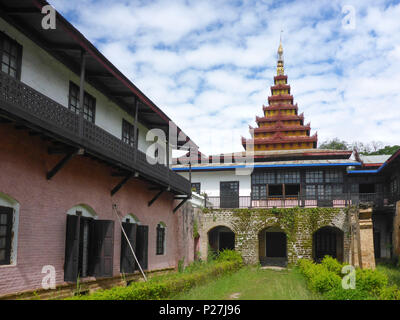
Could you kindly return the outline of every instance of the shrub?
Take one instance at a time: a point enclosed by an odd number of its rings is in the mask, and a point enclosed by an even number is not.
[[[359,300],[376,299],[389,300],[400,299],[400,290],[395,286],[391,287],[387,287],[388,283],[388,277],[383,273],[377,270],[365,269],[356,269],[356,289],[344,289],[341,284],[341,272],[343,265],[338,262],[334,259],[330,257],[325,257],[320,264],[316,264],[309,260],[301,259],[298,262],[298,266],[302,274],[307,278],[310,289],[323,295],[326,299],[343,300]]]
[[[224,250],[220,252],[217,258],[217,261],[230,261],[235,262],[242,263],[243,261],[242,257],[239,252],[232,250]]]
[[[115,287],[111,289],[103,290],[99,290],[90,295],[70,297],[69,300],[153,300],[164,299],[178,293],[189,289],[196,285],[223,274],[229,273],[238,270],[242,265],[242,259],[240,254],[226,251],[217,261],[212,261],[211,263],[207,263],[196,261],[187,267],[181,272],[153,277],[146,282],[134,282],[126,287]]]
[[[341,286],[341,277],[336,274],[328,270],[322,266],[315,266],[315,272],[310,280],[310,288],[315,291],[321,293],[325,293],[331,290],[342,287]]]
[[[330,300],[366,300],[371,299],[371,297],[367,292],[357,289],[344,289],[340,286],[341,287],[334,288],[324,294],[324,298]]]
[[[379,297],[380,300],[400,300],[400,289],[395,285],[392,286],[383,288],[380,292]]]
[[[369,293],[374,295],[379,294],[379,291],[388,285],[388,280],[387,276],[383,273],[377,270],[365,269],[361,269],[357,268],[356,273],[356,287],[361,290],[363,290]]]
[[[343,275],[342,274],[341,272],[343,267],[343,264],[342,264],[337,260],[328,255],[324,257],[321,263],[324,266],[330,271],[333,272],[339,276]]]

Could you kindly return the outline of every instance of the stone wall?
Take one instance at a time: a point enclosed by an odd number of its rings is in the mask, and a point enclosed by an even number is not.
[[[335,227],[339,229],[343,232],[343,260],[348,263],[350,255],[350,228],[348,210],[340,208],[288,208],[284,209],[235,209],[231,210],[215,209],[205,209],[200,216],[200,246],[201,256],[204,260],[207,256],[208,246],[208,232],[215,227],[220,226],[224,226],[230,228],[235,234],[235,249],[241,253],[245,262],[251,264],[259,262],[259,232],[269,227],[275,226],[283,230],[287,236],[287,250],[289,263],[294,263],[300,258],[312,258],[313,252],[312,240],[314,232],[322,227],[327,226]]]
[[[398,257],[400,257],[400,202],[399,200],[396,204],[396,209],[393,222],[393,254]]]

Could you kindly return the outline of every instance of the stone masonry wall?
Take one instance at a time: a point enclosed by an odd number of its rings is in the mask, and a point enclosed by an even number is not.
[[[285,209],[235,209],[231,210],[215,209],[207,209],[199,216],[200,220],[200,250],[202,259],[207,258],[208,242],[208,232],[215,227],[220,226],[224,226],[230,228],[235,234],[235,249],[241,253],[245,262],[251,264],[259,262],[259,241],[258,236],[260,231],[268,227],[275,226],[283,230],[287,236],[287,241],[288,263],[294,263],[300,258],[312,258],[312,241],[313,233],[322,227],[327,226],[335,227],[343,231],[343,260],[348,263],[350,254],[350,243],[349,220],[347,210],[340,208],[287,208]]]

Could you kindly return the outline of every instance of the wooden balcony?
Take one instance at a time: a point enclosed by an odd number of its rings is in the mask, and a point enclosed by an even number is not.
[[[392,206],[396,201],[400,200],[400,194],[368,193],[344,193],[340,194],[336,194],[317,196],[302,195],[302,194],[291,196],[273,196],[266,198],[258,199],[254,199],[250,196],[222,197],[207,197],[206,202],[205,200],[206,207],[218,209],[223,208],[229,209],[238,208],[281,208],[304,207],[312,208],[319,207],[347,207],[353,205],[358,205],[364,203],[368,203],[377,208],[382,208]]]
[[[92,123],[84,119],[80,119],[78,115],[69,110],[66,106],[61,105],[48,97],[20,81],[13,78],[4,73],[0,72],[0,113],[22,125],[34,131],[39,131],[45,135],[71,146],[84,149],[86,153],[99,158],[117,167],[130,172],[138,172],[141,177],[158,184],[166,188],[170,187],[174,193],[191,195],[191,186],[189,181],[171,170],[167,166],[160,164],[151,165],[146,159],[146,154],[127,144],[118,138]]]

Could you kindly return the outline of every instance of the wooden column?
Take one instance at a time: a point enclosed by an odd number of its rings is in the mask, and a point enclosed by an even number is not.
[[[83,134],[84,113],[84,90],[85,76],[86,56],[86,52],[82,50],[81,53],[81,60],[80,66],[81,68],[80,73],[80,77],[79,98],[79,135],[82,136]]]
[[[134,161],[136,164],[137,160],[138,140],[138,125],[137,127],[138,121],[138,113],[139,101],[140,100],[136,99],[135,107],[135,111],[134,128]]]

